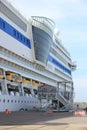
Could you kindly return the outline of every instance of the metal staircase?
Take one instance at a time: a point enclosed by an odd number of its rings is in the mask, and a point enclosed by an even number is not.
[[[38,92],[38,97],[40,101],[41,105],[41,110],[45,110],[49,108],[52,108],[52,103],[54,99],[56,102],[56,111],[70,111],[68,110],[72,109],[72,104],[71,106],[72,102],[71,104],[72,100],[72,97],[68,100],[60,93],[56,91],[57,92],[53,93],[49,92],[50,93],[44,92]],[[63,106],[63,107],[60,108],[59,101]],[[45,102],[43,102],[44,99]]]
[[[68,101],[63,97],[61,93],[57,93],[56,99],[60,101],[63,105],[66,105]]]
[[[45,110],[49,108],[52,108],[52,101],[55,100],[58,102],[56,103],[62,102],[61,103],[64,105],[62,106],[66,106],[67,103],[68,105],[68,100],[67,100],[59,93],[39,93],[39,97],[38,95],[41,105],[41,110]],[[55,108],[59,110],[59,104],[58,104],[57,104],[57,108]],[[44,99],[45,101],[46,102],[43,101]]]

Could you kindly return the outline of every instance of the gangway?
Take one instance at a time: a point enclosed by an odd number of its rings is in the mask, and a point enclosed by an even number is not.
[[[55,106],[55,110],[58,111],[63,111],[61,110],[65,111],[71,109],[71,105],[69,105],[73,103],[71,103],[72,101],[72,97],[71,97],[68,99],[67,99],[63,96],[61,92],[57,91],[57,89],[56,87],[56,91],[49,91],[51,90],[47,91],[46,90],[44,91],[38,91],[38,97],[41,103],[41,109],[47,109],[48,107],[51,108]],[[44,104],[43,102],[42,104],[43,100],[45,100]],[[50,104],[49,102],[50,100]],[[45,105],[42,105],[43,104]]]

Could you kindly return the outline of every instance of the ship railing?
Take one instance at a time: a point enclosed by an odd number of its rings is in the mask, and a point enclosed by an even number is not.
[[[56,98],[56,93],[52,93],[42,92],[38,92],[38,97],[41,99],[52,99]]]
[[[69,101],[65,99],[63,95],[60,94],[62,93],[55,93],[57,92],[52,93],[48,92],[50,93],[44,92],[38,92],[38,95],[39,99],[46,99],[51,100],[49,99],[55,100],[53,99],[58,100],[61,102],[65,105],[65,104]]]
[[[54,29],[54,25],[55,25],[53,21],[49,19],[44,17],[32,16],[33,21],[32,22],[33,26],[35,26],[43,30],[48,34],[50,34],[48,35],[52,38],[53,37]]]
[[[57,99],[64,105],[69,101],[65,99],[63,95],[60,94],[62,93],[57,93],[56,95],[56,99]]]

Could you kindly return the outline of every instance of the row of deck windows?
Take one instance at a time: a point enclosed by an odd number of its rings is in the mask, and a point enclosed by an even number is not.
[[[29,40],[26,38],[24,36],[14,29],[13,32],[14,37],[22,41],[27,45],[29,44]]]
[[[2,101],[0,98],[0,102],[6,103],[4,102],[11,103],[33,103],[37,104],[39,102],[34,101],[30,101],[22,100],[8,100],[10,99],[7,100],[3,99]]]

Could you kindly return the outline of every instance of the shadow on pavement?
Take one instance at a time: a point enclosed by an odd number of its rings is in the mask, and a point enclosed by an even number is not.
[[[9,126],[16,125],[35,125],[33,124],[37,125],[40,124],[44,124],[44,123],[48,125],[68,125],[65,123],[52,123],[54,122],[50,123],[47,123],[47,121],[50,121],[56,119],[72,117],[73,115],[73,113],[66,112],[60,113],[53,113],[49,114],[45,112],[41,112],[29,111],[21,111],[17,112],[13,112],[10,114],[0,113],[0,126],[11,125]]]

